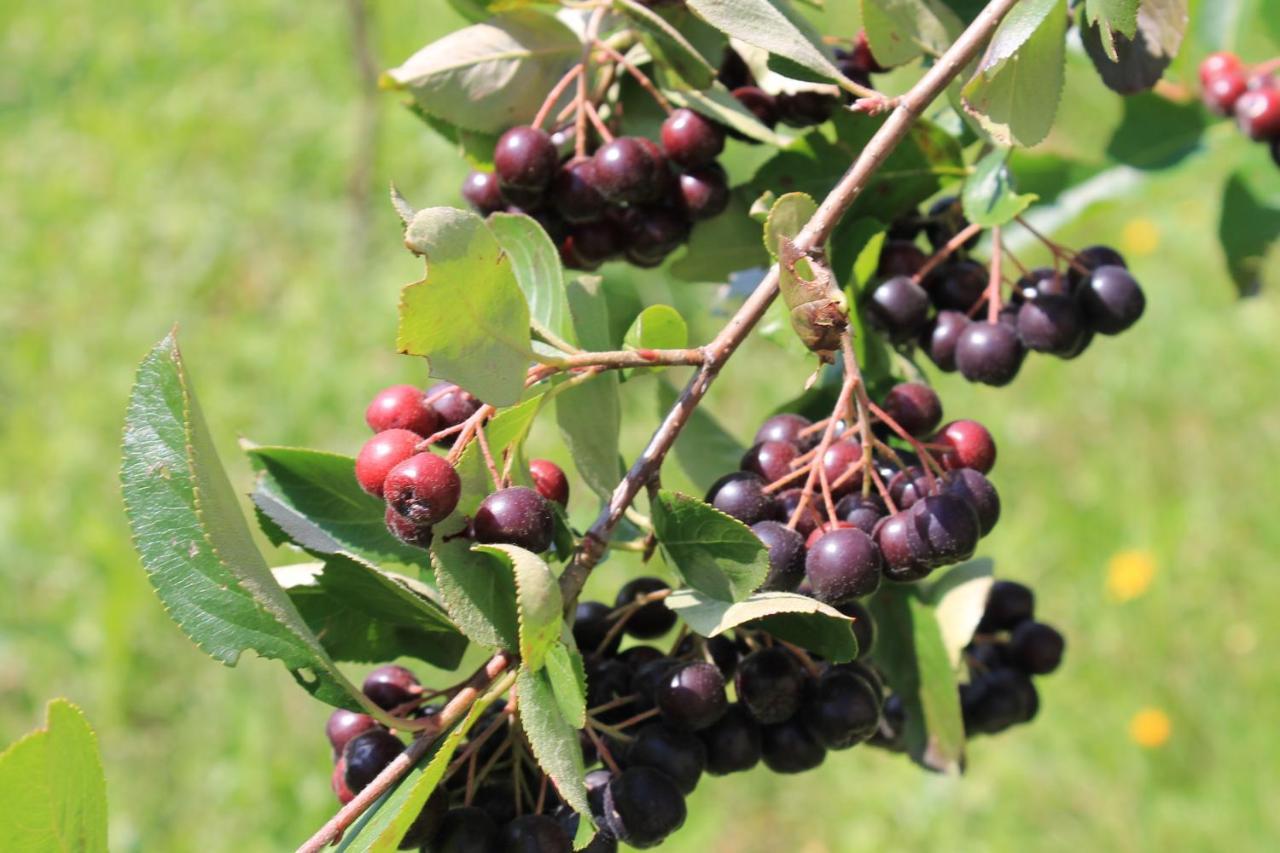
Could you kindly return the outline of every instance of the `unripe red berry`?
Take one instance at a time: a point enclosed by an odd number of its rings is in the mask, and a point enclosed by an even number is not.
[[[941,459],[943,466],[949,469],[972,468],[984,474],[988,473],[995,464],[997,452],[995,442],[989,431],[981,423],[971,420],[957,420],[945,425],[934,439],[935,443],[948,445],[950,449],[944,453]]]
[[[936,392],[930,387],[922,383],[910,382],[898,384],[891,388],[884,398],[883,409],[900,427],[913,436],[921,436],[930,432],[938,426],[943,414],[941,402]]]
[[[1201,83],[1206,84],[1212,79],[1227,73],[1238,73],[1242,71],[1242,64],[1240,60],[1235,54],[1228,52],[1217,52],[1209,55],[1201,63],[1198,70]]]
[[[671,113],[662,124],[661,131],[662,144],[668,157],[683,168],[694,168],[711,164],[724,148],[724,133],[720,127],[698,113],[686,108],[680,108]]]
[[[538,493],[547,500],[566,506],[569,498],[569,483],[565,472],[555,463],[545,459],[531,459],[529,465],[531,478]]]
[[[517,126],[507,131],[500,137],[494,152],[495,172],[505,193],[509,190],[521,190],[539,192],[546,189],[554,176],[558,159],[558,155],[554,144],[545,132],[528,126]]]
[[[368,440],[358,454],[355,464],[355,472],[358,483],[366,492],[377,497],[384,497],[384,483],[391,470],[399,464],[414,455],[418,443],[422,441],[422,436],[405,429],[392,429],[379,433]]]
[[[1241,73],[1225,73],[1211,78],[1203,86],[1202,99],[1209,108],[1220,115],[1227,116],[1232,114],[1238,100],[1247,90],[1247,81]]]
[[[1245,92],[1235,103],[1235,115],[1241,131],[1254,140],[1265,140],[1280,136],[1280,89],[1272,88],[1262,88]]]
[[[443,458],[424,451],[400,463],[388,473],[383,488],[384,496],[388,503],[399,514],[419,525],[431,525],[443,520],[453,512],[460,497],[461,481],[453,467]]]
[[[405,429],[426,437],[437,430],[438,418],[434,410],[424,404],[424,395],[421,389],[411,385],[395,385],[384,389],[374,396],[365,411],[366,422],[375,433],[393,429]]]

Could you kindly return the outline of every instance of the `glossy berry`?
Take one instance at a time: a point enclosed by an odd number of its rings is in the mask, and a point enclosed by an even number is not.
[[[1095,270],[1080,292],[1080,302],[1085,317],[1091,328],[1102,334],[1113,335],[1126,330],[1139,320],[1145,309],[1145,297],[1141,288],[1133,277],[1123,268],[1115,266],[1102,266]]]
[[[366,422],[375,433],[393,429],[405,429],[426,437],[437,430],[438,418],[434,410],[424,405],[424,395],[421,389],[410,385],[395,385],[384,389],[375,395],[365,411]]]
[[[1243,133],[1254,140],[1266,140],[1280,136],[1280,88],[1259,88],[1247,91],[1239,97],[1235,104],[1235,114],[1238,126]]]
[[[705,746],[706,771],[712,775],[719,776],[749,770],[759,762],[761,755],[761,726],[743,704],[733,703],[719,721],[697,735]]]
[[[355,472],[358,483],[365,492],[380,498],[384,496],[384,483],[392,469],[415,455],[417,444],[422,441],[422,436],[405,429],[393,429],[379,433],[371,438],[362,446],[355,463]]]
[[[639,639],[653,639],[666,634],[675,624],[677,617],[675,612],[665,607],[662,601],[653,601],[644,605],[634,612],[625,624],[625,632]],[[640,577],[630,581],[620,588],[615,601],[615,606],[620,607],[632,603],[639,597],[656,592],[671,589],[663,580],[651,577]]]
[[[596,179],[596,188],[608,201],[616,203],[634,203],[647,201],[652,197],[658,177],[658,167],[645,147],[635,137],[620,137],[601,146],[592,157]]]
[[[887,240],[882,248],[878,260],[877,275],[884,278],[890,278],[898,276],[912,276],[925,265],[928,259],[924,252],[913,242],[906,240]]]
[[[768,550],[770,569],[759,590],[792,592],[804,578],[805,544],[804,537],[798,532],[777,521],[762,521],[751,526],[752,530]]]
[[[499,833],[500,849],[504,853],[572,853],[573,847],[572,840],[555,818],[545,814],[526,814],[516,818],[505,825]]]
[[[724,134],[720,127],[700,114],[686,108],[680,108],[671,113],[664,121],[661,127],[661,142],[667,156],[675,163],[686,169],[692,169],[712,163],[724,148]]]
[[[1019,669],[1029,674],[1042,675],[1050,673],[1059,667],[1065,647],[1065,640],[1061,633],[1049,625],[1032,621],[1024,621],[1014,629],[1010,639],[1009,648],[1011,658]]]
[[[671,728],[660,723],[651,723],[640,729],[627,749],[625,759],[627,766],[642,766],[654,768],[669,776],[683,795],[687,796],[693,792],[707,764],[707,751],[703,742],[696,734]]]
[[[551,547],[554,534],[554,514],[546,499],[535,490],[525,487],[510,487],[488,495],[481,503],[473,518],[472,529],[477,542],[489,544],[506,544],[518,546],[534,553],[542,553]]]
[[[674,782],[665,774],[653,768],[640,766],[628,768],[609,782],[604,790],[603,805],[606,827],[622,842],[641,849],[655,846],[682,826],[687,815],[684,799]]]
[[[1077,253],[1074,259],[1074,263],[1068,274],[1069,278],[1074,287],[1079,287],[1093,271],[1103,266],[1115,266],[1127,268],[1127,263],[1121,254],[1111,247],[1102,245],[1095,245],[1084,248]],[[1081,272],[1080,267],[1088,271],[1087,275]]]
[[[451,383],[441,383],[431,388],[427,395],[429,404],[439,417],[439,427],[442,429],[458,425],[464,422],[478,411],[482,404],[473,395]],[[448,443],[452,443],[451,438]]]
[[[429,848],[432,853],[494,853],[499,841],[499,826],[487,812],[477,806],[459,806],[446,813],[434,840]]]
[[[865,496],[860,493],[856,493],[843,497],[836,506],[837,517],[842,521],[850,524],[868,534],[872,533],[876,525],[886,514],[886,510],[883,500],[877,495],[873,494]]]
[[[800,513],[795,529],[800,535],[806,539],[824,522],[822,515],[812,499],[804,501],[804,508]],[[777,496],[783,511],[782,517],[787,523],[799,508],[805,492],[800,488],[791,488],[783,491]]]
[[[365,787],[403,751],[404,745],[400,740],[385,729],[378,728],[358,735],[348,742],[342,755],[346,766],[345,781],[351,792],[357,794]]]
[[[558,158],[556,148],[549,135],[542,131],[528,126],[517,126],[505,132],[499,139],[494,152],[495,173],[503,190],[543,191],[549,186],[555,174]]]
[[[982,618],[977,628],[978,633],[992,633],[1002,631],[1011,631],[1023,623],[1034,619],[1035,599],[1033,591],[1028,587],[1015,581],[999,580],[992,584],[983,613]]]
[[[905,469],[897,471],[891,476],[888,482],[889,493],[895,504],[901,509],[906,509],[912,506],[930,492],[930,481],[923,468],[919,466],[910,466]]]
[[[1017,316],[1017,335],[1027,349],[1057,355],[1065,355],[1075,350],[1084,331],[1083,319],[1075,300],[1068,296],[1052,295],[1038,295],[1020,306]]]
[[[336,709],[330,716],[326,724],[326,734],[335,755],[340,755],[348,742],[356,736],[379,726],[376,720],[368,715],[344,709]]]
[[[968,325],[961,334],[956,346],[956,363],[959,370],[966,379],[997,387],[1007,385],[1015,378],[1021,367],[1025,352],[1014,330],[1000,323],[974,322]]]
[[[537,492],[547,500],[557,503],[563,507],[567,505],[569,497],[569,484],[568,479],[564,471],[552,461],[544,459],[532,459],[529,463],[530,475]]]
[[[782,413],[768,418],[757,431],[754,440],[756,444],[773,441],[790,443],[800,451],[807,450],[817,442],[816,435],[802,435],[803,431],[812,426],[812,422],[804,416],[792,413]]]
[[[389,505],[399,514],[419,526],[432,525],[449,516],[456,507],[461,491],[461,481],[453,467],[443,458],[428,452],[416,454],[395,466],[388,474],[384,482],[383,494]]]
[[[1222,116],[1230,116],[1235,110],[1237,102],[1247,90],[1247,81],[1244,74],[1239,72],[1221,74],[1210,79],[1204,83],[1202,91],[1202,98],[1206,106],[1214,112]]]
[[[975,262],[967,260],[959,260],[946,263],[933,270],[925,279],[923,286],[928,291],[933,302],[939,309],[967,312],[981,301],[987,287],[989,278],[986,268]]]
[[[924,436],[937,428],[942,418],[942,404],[936,392],[929,386],[917,381],[897,384],[888,391],[881,406],[887,414],[912,436]]]
[[[696,731],[706,728],[716,722],[725,712],[728,706],[723,675],[715,664],[702,661],[683,664],[666,674],[664,681],[657,688],[655,699],[663,720],[671,727],[685,731]]]
[[[928,295],[920,286],[906,276],[897,276],[883,281],[874,288],[866,307],[868,320],[895,341],[905,341],[915,337],[927,322],[930,303]]]
[[[859,442],[849,439],[832,442],[827,448],[822,457],[822,473],[835,496],[849,493],[862,485],[862,475],[860,467],[863,455],[863,450]]]
[[[556,211],[566,222],[575,223],[594,221],[604,212],[605,200],[595,186],[596,179],[593,162],[589,157],[573,159],[560,168],[555,177],[551,191],[551,200]]]
[[[759,722],[767,725],[781,722],[790,718],[800,707],[806,677],[798,662],[785,650],[775,647],[757,650],[746,657],[740,662],[735,678],[735,686],[739,699]]]
[[[1198,72],[1201,83],[1206,85],[1209,80],[1227,73],[1242,73],[1244,69],[1240,59],[1235,54],[1228,52],[1216,52],[1208,55],[1199,65]]]
[[[938,566],[957,563],[972,557],[981,536],[981,529],[975,508],[964,498],[953,493],[945,492],[941,494],[926,496],[910,508],[917,533],[925,543],[929,560]]]
[[[963,468],[972,468],[984,474],[989,473],[996,462],[997,452],[995,442],[989,431],[979,422],[965,419],[951,422],[945,425],[933,440],[936,443],[946,445],[950,448],[941,457],[942,466],[950,469]]]
[[[1038,708],[1038,697],[1031,681],[1025,674],[1004,667],[979,675],[961,690],[961,705],[966,734],[996,734],[1016,724],[1028,721],[1034,716]]]
[[[797,717],[784,722],[763,727],[762,734],[762,757],[766,766],[774,772],[782,774],[795,774],[809,771],[821,765],[825,757],[826,749],[801,718]]]
[[[409,827],[398,846],[401,851],[421,848],[435,838],[448,811],[449,798],[448,793],[443,786],[439,786],[431,793],[418,816]]]
[[[690,220],[697,221],[713,218],[723,212],[727,207],[730,200],[730,194],[727,177],[721,168],[713,164],[684,172],[679,177],[679,201],[681,209]]]
[[[914,582],[927,576],[932,568],[928,546],[916,529],[915,520],[910,510],[902,510],[882,520],[876,529],[873,537],[880,550],[884,565],[884,577],[895,582]]]
[[[787,442],[769,441],[756,444],[745,453],[740,463],[741,470],[756,474],[766,482],[777,480],[791,473],[791,463],[799,454],[794,445]]]
[[[882,565],[879,549],[867,534],[856,528],[834,529],[823,535],[808,552],[805,564],[805,575],[813,589],[812,598],[833,605],[872,594],[880,586]]]
[[[857,660],[863,659],[874,649],[876,637],[875,622],[868,608],[860,602],[850,601],[840,605],[838,609],[842,614],[853,619],[852,628],[858,647]]]
[[[491,213],[503,210],[507,204],[502,197],[497,176],[490,172],[471,171],[464,181],[461,192],[464,199],[482,216],[486,216]]]
[[[781,507],[776,498],[763,491],[765,483],[758,475],[747,472],[733,472],[717,480],[707,494],[707,501],[717,509],[749,526],[764,520],[779,520],[781,516]]]
[[[1037,267],[1020,277],[1013,290],[1012,303],[1017,305],[1040,296],[1074,296],[1074,288],[1069,274],[1061,273],[1050,267]]]
[[[946,372],[956,371],[955,352],[960,335],[970,321],[966,314],[957,311],[945,310],[939,312],[921,334],[921,347],[938,368]]]
[[[846,669],[828,669],[820,678],[813,693],[806,701],[803,711],[804,722],[825,748],[836,750],[846,749],[866,740],[876,731],[880,716],[880,700],[871,684],[863,678]]]
[[[376,669],[367,676],[362,685],[362,692],[379,707],[389,711],[415,699],[422,693],[421,685],[416,676],[407,668],[395,665],[386,665]]]
[[[1000,499],[994,485],[980,472],[971,468],[962,468],[949,471],[942,479],[942,491],[965,500],[974,510],[977,516],[982,537],[988,535],[999,520],[1001,509]]]

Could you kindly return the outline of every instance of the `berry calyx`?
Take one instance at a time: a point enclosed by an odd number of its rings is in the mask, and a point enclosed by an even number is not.
[[[510,487],[488,495],[481,503],[473,518],[472,529],[476,541],[487,544],[506,544],[518,546],[534,553],[542,553],[551,547],[554,535],[554,514],[546,499],[535,490],[525,487]]]
[[[867,534],[856,528],[833,529],[823,535],[808,552],[805,563],[805,575],[812,589],[812,597],[827,604],[835,605],[873,593],[880,586],[882,562],[878,547]]]
[[[640,606],[628,619],[624,629],[630,636],[640,639],[654,639],[667,633],[674,626],[677,619],[676,613],[666,607],[662,601],[653,601]],[[660,579],[652,577],[639,577],[630,581],[619,590],[615,602],[615,607],[621,607],[633,603],[637,598],[650,594],[670,589],[669,585]]]
[[[549,186],[555,174],[558,157],[556,148],[549,135],[538,129],[527,126],[517,126],[506,131],[499,139],[494,152],[495,171],[502,189],[540,192]]]
[[[422,436],[405,429],[392,429],[377,434],[365,442],[357,456],[355,464],[355,474],[358,483],[365,492],[380,498],[384,496],[384,484],[391,470],[414,455],[418,444],[422,441]]]
[[[386,665],[376,669],[367,676],[362,685],[362,692],[377,705],[385,710],[390,711],[415,699],[422,694],[421,684],[413,672],[404,667],[396,665]]]
[[[389,505],[399,514],[419,526],[432,525],[447,518],[456,508],[461,492],[461,481],[453,467],[446,459],[424,451],[397,464],[387,475],[383,487],[383,495]]]
[[[682,665],[668,672],[656,690],[655,701],[664,721],[674,728],[684,731],[697,731],[708,727],[720,719],[728,707],[724,678],[717,665],[703,661],[697,661]]]
[[[682,167],[690,169],[708,165],[720,154],[724,146],[724,133],[720,127],[698,113],[686,108],[681,108],[672,112],[664,121],[661,127],[662,146],[669,158]]]
[[[537,492],[547,500],[552,501],[563,507],[567,506],[569,495],[569,484],[568,479],[564,471],[552,461],[544,459],[532,459],[529,463],[530,474]]]

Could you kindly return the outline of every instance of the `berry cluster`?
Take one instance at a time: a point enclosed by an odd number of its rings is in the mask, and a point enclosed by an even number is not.
[[[1275,60],[1253,68],[1245,66],[1234,53],[1220,52],[1209,55],[1198,68],[1204,102],[1212,110],[1222,116],[1234,116],[1241,131],[1251,139],[1269,145],[1272,159],[1280,166],[1280,83],[1275,72],[1278,66]]]
[[[451,384],[443,383],[426,392],[411,385],[394,385],[379,392],[366,409],[366,421],[375,434],[362,447],[355,462],[355,474],[361,489],[386,501],[385,521],[389,530],[401,541],[424,549],[431,544],[434,526],[455,512],[460,498],[461,482],[451,461],[426,449],[434,444],[448,447],[479,411],[482,405],[473,395]],[[538,554],[545,551],[553,544],[555,513],[549,502],[567,505],[569,486],[564,471],[548,460],[531,460],[529,472],[534,488],[508,485],[486,496],[461,534],[483,543],[516,545]]]
[[[832,439],[819,456],[820,432],[826,425],[787,412],[769,418],[757,432],[754,445],[744,454],[739,471],[725,475],[710,488],[707,501],[721,511],[749,525],[769,550],[770,571],[762,589],[799,592],[836,607],[873,593],[883,580],[908,583],[924,578],[935,569],[971,558],[980,538],[993,529],[1000,515],[999,495],[985,475],[994,464],[996,451],[991,435],[978,421],[958,420],[941,427],[942,407],[936,392],[921,383],[904,383],[894,386],[883,398],[868,460],[856,429],[838,423]],[[808,491],[800,480],[813,472],[826,489]],[[893,447],[887,434],[899,431],[911,449]]]
[[[869,290],[863,308],[869,321],[898,346],[918,345],[942,371],[958,371],[970,381],[1003,387],[1016,377],[1029,350],[1071,360],[1081,354],[1097,334],[1116,335],[1136,323],[1145,309],[1145,295],[1118,252],[1106,246],[1093,246],[1074,253],[1045,241],[1064,266],[1027,269],[1010,285],[979,262],[965,255],[979,237],[978,229],[968,225],[954,196],[935,202],[924,215],[908,217],[894,224],[880,254],[877,281]],[[930,257],[916,242],[922,234],[936,252]]]

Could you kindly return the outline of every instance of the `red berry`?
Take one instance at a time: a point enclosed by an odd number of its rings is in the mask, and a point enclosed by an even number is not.
[[[424,404],[424,395],[420,388],[409,385],[396,385],[384,389],[375,395],[365,411],[366,422],[375,433],[393,429],[409,430],[423,437],[431,435],[438,427],[438,417],[434,410]]]
[[[989,431],[981,423],[971,420],[959,420],[946,424],[932,441],[951,447],[941,458],[942,465],[949,469],[972,468],[984,474],[989,472],[995,464],[997,454],[995,442]]]
[[[842,440],[832,443],[826,450],[822,459],[823,473],[834,494],[838,496],[848,493],[862,485],[862,474],[855,469],[860,465],[863,455],[863,449],[856,440]]]
[[[781,441],[766,441],[755,445],[744,454],[739,468],[757,474],[767,482],[773,482],[791,473],[790,463],[799,455],[794,445]]]
[[[720,127],[698,113],[686,108],[680,108],[671,113],[662,124],[661,131],[662,145],[670,159],[684,168],[694,168],[711,164],[724,148],[724,133]]]
[[[1216,52],[1206,57],[1199,66],[1199,76],[1202,84],[1207,85],[1208,81],[1225,73],[1239,73],[1242,69],[1242,63],[1235,54],[1228,52]]]
[[[339,758],[331,775],[331,787],[341,805],[345,805],[353,800],[355,795],[348,786],[346,779],[346,765],[345,758]]]
[[[596,189],[608,200],[617,203],[633,203],[646,201],[653,197],[658,175],[658,165],[644,145],[635,137],[619,137],[599,148],[592,157]]]
[[[912,436],[922,436],[934,430],[940,422],[943,414],[941,402],[936,392],[928,386],[921,383],[910,382],[897,384],[884,397],[883,410],[901,427]]]
[[[415,454],[417,443],[422,441],[422,436],[405,429],[391,429],[379,433],[368,440],[358,454],[355,464],[355,472],[358,483],[366,492],[377,497],[383,497],[384,482],[392,469]]]
[[[510,189],[539,192],[547,188],[555,174],[558,158],[558,154],[554,144],[545,132],[528,126],[517,126],[505,132],[499,139],[494,152],[495,172],[504,191]]]
[[[1280,136],[1280,89],[1270,88],[1263,88],[1245,92],[1235,103],[1235,115],[1241,131],[1254,140],[1271,139]]]
[[[339,756],[348,742],[357,735],[379,726],[376,720],[368,715],[344,709],[336,709],[330,716],[326,725],[326,734],[333,748],[335,756]]]
[[[1225,73],[1209,79],[1204,85],[1202,92],[1202,98],[1204,102],[1210,109],[1219,114],[1225,116],[1233,114],[1238,99],[1247,91],[1247,83],[1243,75],[1239,73]]]
[[[537,492],[544,498],[566,507],[569,496],[569,483],[565,472],[553,462],[543,459],[532,459],[529,464],[530,474]]]
[[[464,181],[461,192],[464,199],[481,215],[486,215],[504,209],[505,203],[501,195],[497,177],[493,173],[476,171],[471,171]]]
[[[433,536],[433,529],[431,525],[420,525],[403,516],[388,503],[384,515],[384,521],[390,533],[405,544],[425,549],[430,547]]]
[[[431,525],[443,520],[453,512],[460,496],[461,481],[453,467],[446,459],[427,452],[414,455],[398,464],[388,473],[383,486],[384,496],[390,506],[400,515],[420,526]]]

